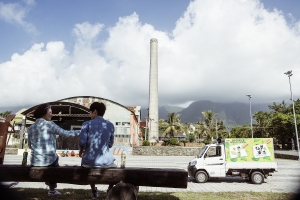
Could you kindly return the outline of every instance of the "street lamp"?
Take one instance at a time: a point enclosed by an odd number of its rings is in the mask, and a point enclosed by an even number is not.
[[[253,139],[253,134],[252,123],[252,119],[251,106],[251,98],[252,98],[251,94],[249,94],[245,95],[249,97],[250,113],[250,119],[251,131],[252,137]]]
[[[298,134],[297,127],[296,116],[295,112],[294,103],[292,92],[290,77],[293,75],[292,72],[292,70],[286,72],[283,74],[286,74],[289,78],[290,90],[291,94],[291,98],[293,110],[294,120],[295,127],[296,137],[297,142],[298,154],[299,158],[297,159],[300,160],[300,154],[299,145]]]

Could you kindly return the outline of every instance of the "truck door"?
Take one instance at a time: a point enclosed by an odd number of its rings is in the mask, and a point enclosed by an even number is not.
[[[211,177],[225,177],[225,156],[224,147],[221,145],[217,145],[215,146],[210,146],[206,153],[204,160],[204,164],[206,169]]]

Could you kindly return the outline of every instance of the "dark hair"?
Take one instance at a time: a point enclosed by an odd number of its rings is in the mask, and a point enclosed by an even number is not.
[[[48,109],[51,108],[50,104],[46,103],[42,104],[41,104],[35,109],[34,113],[34,117],[37,118],[35,119],[40,118],[46,114]]]
[[[91,104],[90,107],[90,111],[94,112],[96,109],[99,116],[104,116],[106,109],[106,108],[105,104],[101,102],[102,103],[96,102],[95,102]]]

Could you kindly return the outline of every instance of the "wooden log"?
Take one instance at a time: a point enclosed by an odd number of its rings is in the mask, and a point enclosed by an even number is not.
[[[48,182],[67,183],[85,185],[90,183],[101,184],[116,184],[120,182],[130,183],[137,186],[169,187],[174,188],[187,188],[188,172],[182,169],[164,168],[137,168],[133,167],[121,168],[84,168],[79,166],[73,167],[68,166],[58,167],[38,167],[15,165],[0,165],[0,181],[8,181],[31,182]]]

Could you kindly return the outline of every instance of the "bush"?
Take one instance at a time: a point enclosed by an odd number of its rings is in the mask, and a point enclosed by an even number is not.
[[[166,146],[168,146],[170,143],[169,139],[163,139],[162,142],[163,140],[163,145]]]
[[[175,138],[170,138],[169,141],[171,145],[177,145],[178,144],[178,140]]]
[[[186,143],[190,142],[187,140],[180,140],[180,143],[181,141],[184,145],[185,147],[186,145]]]
[[[184,143],[188,143],[190,141],[188,140],[180,140],[180,142]]]
[[[144,140],[142,146],[150,146],[150,142],[148,140]]]

